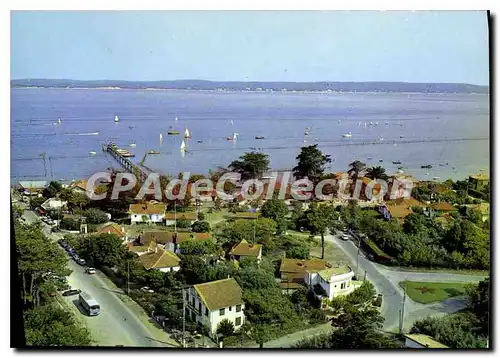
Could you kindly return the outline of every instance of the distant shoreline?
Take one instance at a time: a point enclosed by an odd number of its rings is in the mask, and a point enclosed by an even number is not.
[[[60,79],[16,79],[11,81],[11,88],[38,88],[61,89],[81,89],[120,90],[169,91],[198,91],[225,92],[290,93],[456,93],[472,93],[489,94],[489,86],[474,85],[465,83],[421,83],[399,82],[336,82],[332,81],[312,82],[283,82],[279,81],[271,82],[253,81],[249,82],[237,81],[176,80],[170,81],[163,80],[157,81],[130,81],[108,80],[82,80]]]
[[[184,92],[188,91],[199,92],[210,92],[225,93],[229,92],[234,93],[280,93],[289,94],[294,93],[309,94],[409,94],[407,95],[416,94],[450,94],[464,94],[489,95],[489,92],[443,92],[393,91],[338,91],[328,90],[324,91],[316,90],[248,90],[226,89],[222,90],[216,89],[198,89],[188,88],[184,89],[180,88],[138,88],[116,87],[69,87],[47,86],[11,86],[11,89],[35,89],[70,90],[88,90],[127,91],[143,91],[174,92]]]

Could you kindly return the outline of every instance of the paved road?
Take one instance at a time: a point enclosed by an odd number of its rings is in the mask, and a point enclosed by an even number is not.
[[[393,331],[399,327],[399,311],[402,307],[403,295],[403,291],[397,284],[403,280],[419,281],[442,282],[477,282],[485,278],[482,276],[445,273],[411,272],[388,269],[382,265],[370,261],[360,252],[358,277],[363,278],[366,272],[367,279],[372,282],[378,293],[383,294],[383,303],[381,309],[381,313],[385,320],[383,329]],[[438,303],[424,305],[413,301],[407,297],[405,303],[405,313],[404,326],[405,330],[409,330],[415,320],[428,316],[438,316],[443,314],[455,312],[465,307],[465,301],[463,297],[452,298]],[[355,271],[358,248],[352,240],[346,241],[340,239],[338,234],[325,236],[325,240],[332,243],[344,251],[351,261]]]
[[[122,300],[116,295],[125,294],[115,287],[111,287],[100,277],[101,273],[94,275],[89,275],[85,273],[83,267],[75,263],[65,251],[61,247],[61,254],[68,256],[68,267],[73,271],[68,278],[68,283],[74,288],[80,289],[88,293],[96,299],[101,304],[101,315],[90,317],[83,312],[78,304],[78,296],[66,297],[61,298],[63,303],[76,314],[77,319],[84,323],[88,328],[97,344],[103,346],[113,346],[117,345],[145,347],[166,347],[170,346],[153,337],[159,337],[151,332],[150,328],[155,328],[145,326]],[[43,224],[45,233],[49,239],[56,241],[63,236],[61,233],[51,233],[49,225]],[[25,210],[24,214],[27,224],[38,220],[36,214],[29,210]]]

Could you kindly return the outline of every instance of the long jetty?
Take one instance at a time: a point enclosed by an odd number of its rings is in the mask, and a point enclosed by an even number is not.
[[[111,155],[124,169],[133,174],[137,177],[140,183],[144,183],[150,173],[147,173],[137,165],[133,163],[126,157],[122,154],[123,150],[120,150],[114,143],[111,143],[103,145],[103,151]]]

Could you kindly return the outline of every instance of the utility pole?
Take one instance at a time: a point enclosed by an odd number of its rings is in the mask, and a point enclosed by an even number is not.
[[[174,201],[174,232],[177,232],[176,219],[176,204]]]
[[[186,298],[184,288],[182,290],[183,309],[183,319],[182,336],[182,347],[185,348],[185,323],[186,319],[185,314],[186,310],[185,303]]]
[[[363,281],[367,281],[366,280],[367,271],[365,270],[364,278]]]
[[[129,260],[127,260],[127,294],[128,296],[130,292],[129,289]]]
[[[360,281],[359,280],[358,273],[359,263],[360,249],[361,243],[361,239],[362,238],[358,237],[358,247],[357,254],[356,271],[356,280]]]
[[[406,286],[407,282],[405,281],[403,297],[402,304],[401,313],[400,334],[403,334],[404,326],[404,311],[405,307],[406,291]]]

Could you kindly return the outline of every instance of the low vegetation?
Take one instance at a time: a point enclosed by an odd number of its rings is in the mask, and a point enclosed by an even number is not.
[[[406,293],[410,299],[416,302],[425,304],[442,301],[452,297],[465,295],[466,289],[470,284],[457,282],[450,283],[442,282],[430,282],[408,281],[404,281],[399,283],[402,288],[406,287]]]

